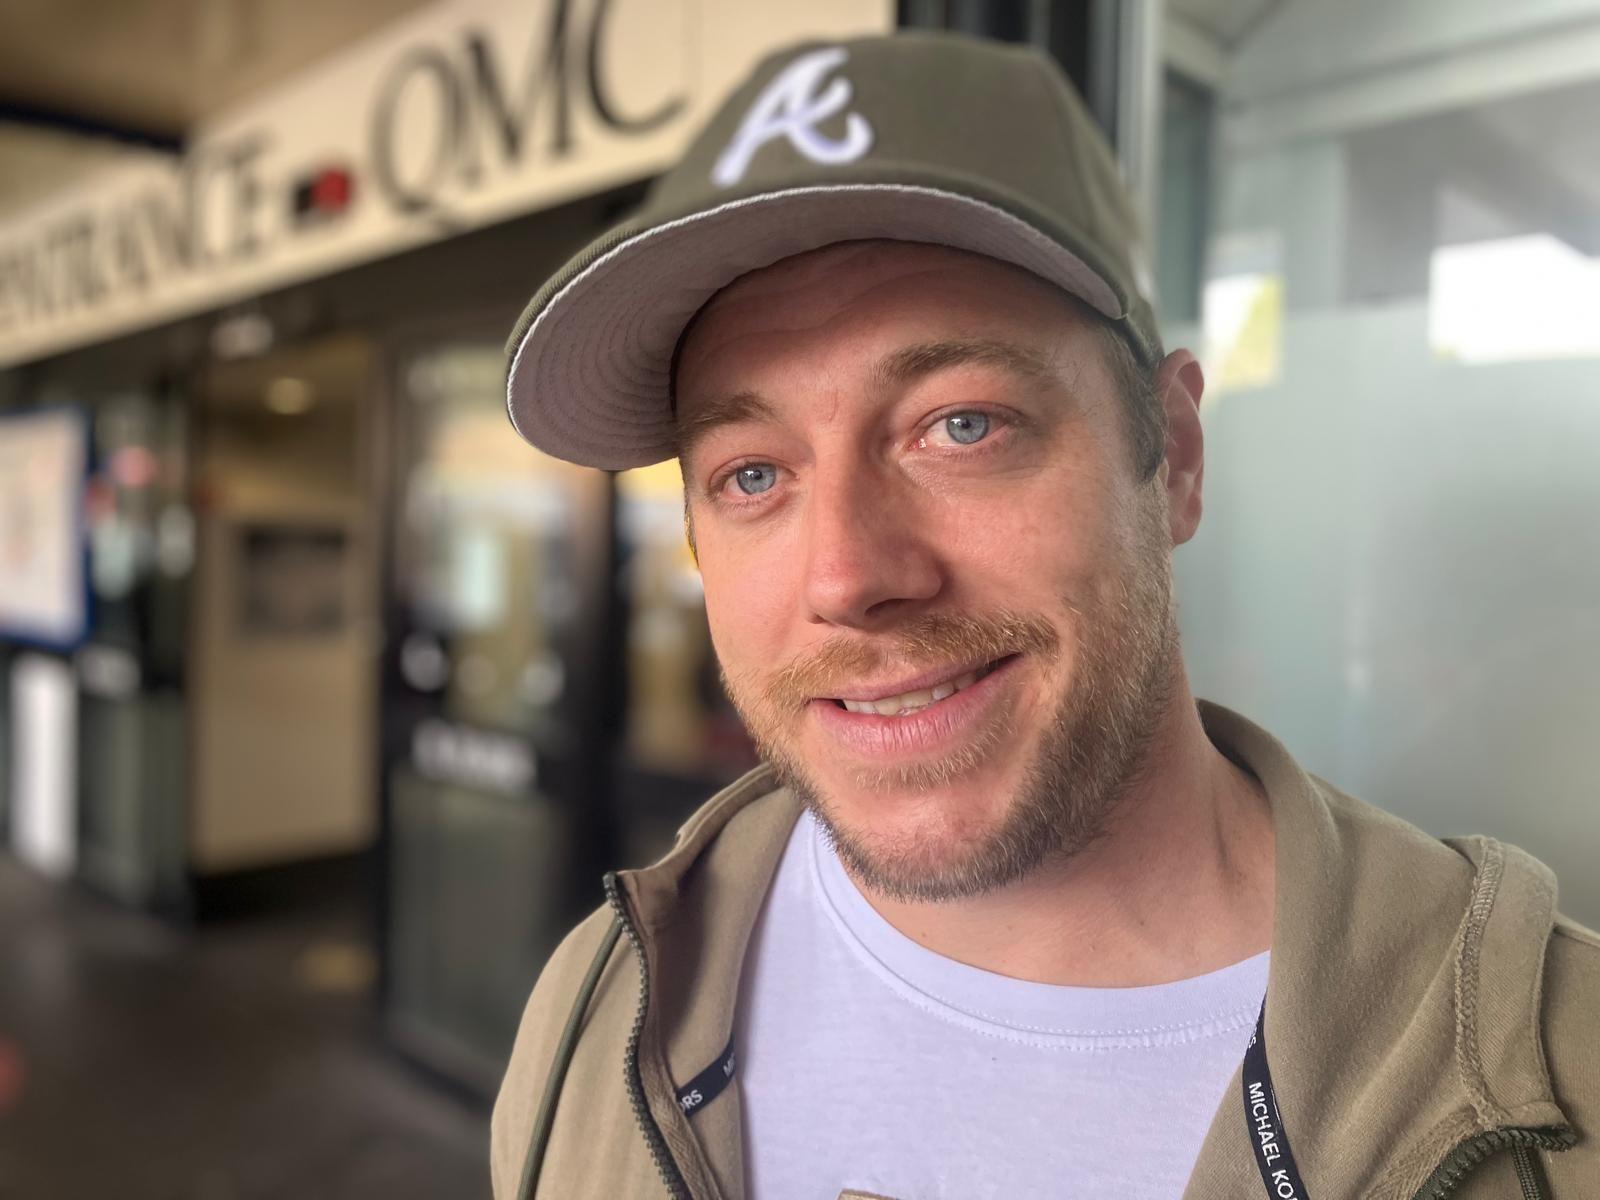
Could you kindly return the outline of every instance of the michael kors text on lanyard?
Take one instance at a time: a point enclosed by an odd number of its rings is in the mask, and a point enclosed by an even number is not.
[[[1268,1196],[1276,1200],[1310,1200],[1289,1146],[1288,1136],[1278,1107],[1267,1060],[1264,1030],[1265,1000],[1256,1027],[1245,1053],[1242,1072],[1244,1109],[1258,1168]]]

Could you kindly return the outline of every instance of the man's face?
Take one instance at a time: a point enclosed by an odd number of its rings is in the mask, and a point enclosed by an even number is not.
[[[745,276],[710,301],[684,339],[675,380],[685,483],[713,638],[730,695],[765,755],[821,818],[850,870],[866,885],[898,899],[943,900],[982,894],[1074,853],[1098,834],[1172,700],[1178,665],[1170,601],[1170,534],[1163,471],[1146,483],[1136,477],[1119,396],[1099,336],[1065,297],[1025,272],[961,251],[915,244],[862,241],[798,256]]]

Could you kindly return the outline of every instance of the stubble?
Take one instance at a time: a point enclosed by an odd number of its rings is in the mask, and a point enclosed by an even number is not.
[[[1012,612],[922,614],[889,634],[833,640],[763,681],[724,673],[725,687],[759,747],[780,778],[813,811],[846,868],[862,886],[896,901],[946,902],[979,896],[1019,881],[1048,863],[1066,861],[1098,838],[1142,767],[1174,693],[1179,672],[1165,506],[1149,492],[1139,500],[1133,539],[1115,575],[1092,596],[1065,600],[1077,631],[1072,676],[1040,734],[1015,794],[999,820],[951,849],[923,836],[892,836],[854,828],[795,752],[794,729],[812,698],[834,694],[843,684],[893,664],[912,667],[997,660],[1020,653],[1048,670],[1063,654],[1055,627],[1041,615]],[[937,805],[939,790],[992,766],[996,757],[1014,742],[1024,713],[1001,711],[956,752],[894,767],[853,772],[853,785],[865,792],[928,794]]]

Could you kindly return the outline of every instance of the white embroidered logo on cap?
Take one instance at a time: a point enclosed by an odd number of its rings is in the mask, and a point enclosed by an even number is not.
[[[785,136],[797,151],[814,162],[833,165],[853,161],[863,156],[872,145],[873,128],[861,114],[852,112],[846,116],[844,137],[834,140],[821,133],[816,127],[846,108],[854,92],[848,80],[836,77],[819,93],[825,76],[849,57],[844,49],[836,47],[814,51],[797,58],[770,83],[750,109],[735,136],[715,164],[711,177],[718,186],[731,186],[741,180],[756,152],[767,142]]]

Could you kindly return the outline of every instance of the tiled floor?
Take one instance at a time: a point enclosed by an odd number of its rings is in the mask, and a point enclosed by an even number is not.
[[[361,977],[366,964],[358,907],[325,903],[300,913],[231,918],[186,934],[78,891],[46,883],[0,853],[0,1200],[430,1200],[487,1197],[487,1114],[420,1076],[381,1043]]]

